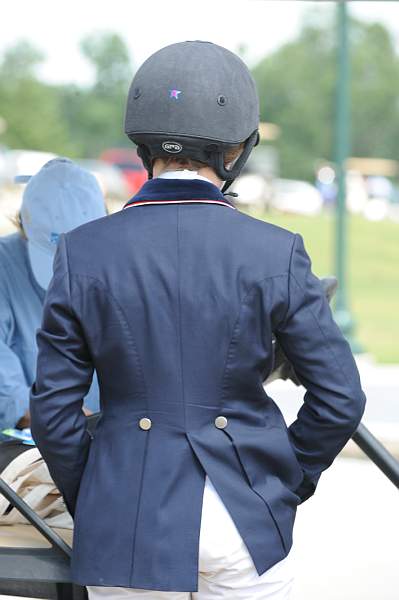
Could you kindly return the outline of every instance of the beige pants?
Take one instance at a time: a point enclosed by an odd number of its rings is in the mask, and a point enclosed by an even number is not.
[[[286,557],[259,576],[246,547],[231,517],[209,478],[206,476],[199,545],[199,575],[197,592],[170,592],[118,587],[87,586],[89,600],[132,600],[136,599],[159,600],[212,600],[216,599],[235,600],[289,600],[294,580],[293,559],[295,551],[293,547]]]

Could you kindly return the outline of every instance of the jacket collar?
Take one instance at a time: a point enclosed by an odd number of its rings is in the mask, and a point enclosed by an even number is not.
[[[225,197],[217,186],[210,182],[202,179],[179,179],[155,178],[147,181],[141,188],[133,198],[126,203],[123,208],[129,208],[135,206],[149,204],[184,203],[212,203],[226,206],[237,210],[230,200]]]

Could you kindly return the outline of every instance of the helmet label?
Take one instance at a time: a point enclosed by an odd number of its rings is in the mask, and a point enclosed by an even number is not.
[[[162,149],[169,153],[176,154],[181,152],[183,148],[181,144],[177,142],[171,141],[166,141],[162,143]]]

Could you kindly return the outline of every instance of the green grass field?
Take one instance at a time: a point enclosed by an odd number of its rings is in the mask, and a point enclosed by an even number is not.
[[[399,224],[389,221],[371,222],[357,215],[348,215],[347,227],[348,237],[348,270],[347,281],[349,306],[355,323],[355,336],[365,351],[373,355],[376,361],[383,363],[399,363]],[[303,236],[306,249],[311,257],[313,270],[318,277],[335,274],[334,258],[335,216],[327,213],[316,217],[307,217],[296,215],[284,215],[276,212],[262,213],[239,208],[244,212],[299,233]]]

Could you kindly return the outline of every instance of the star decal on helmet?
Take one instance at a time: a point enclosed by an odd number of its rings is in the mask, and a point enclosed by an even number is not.
[[[172,100],[173,99],[179,100],[179,96],[182,92],[181,90],[173,89],[171,90],[169,90],[169,96]]]

